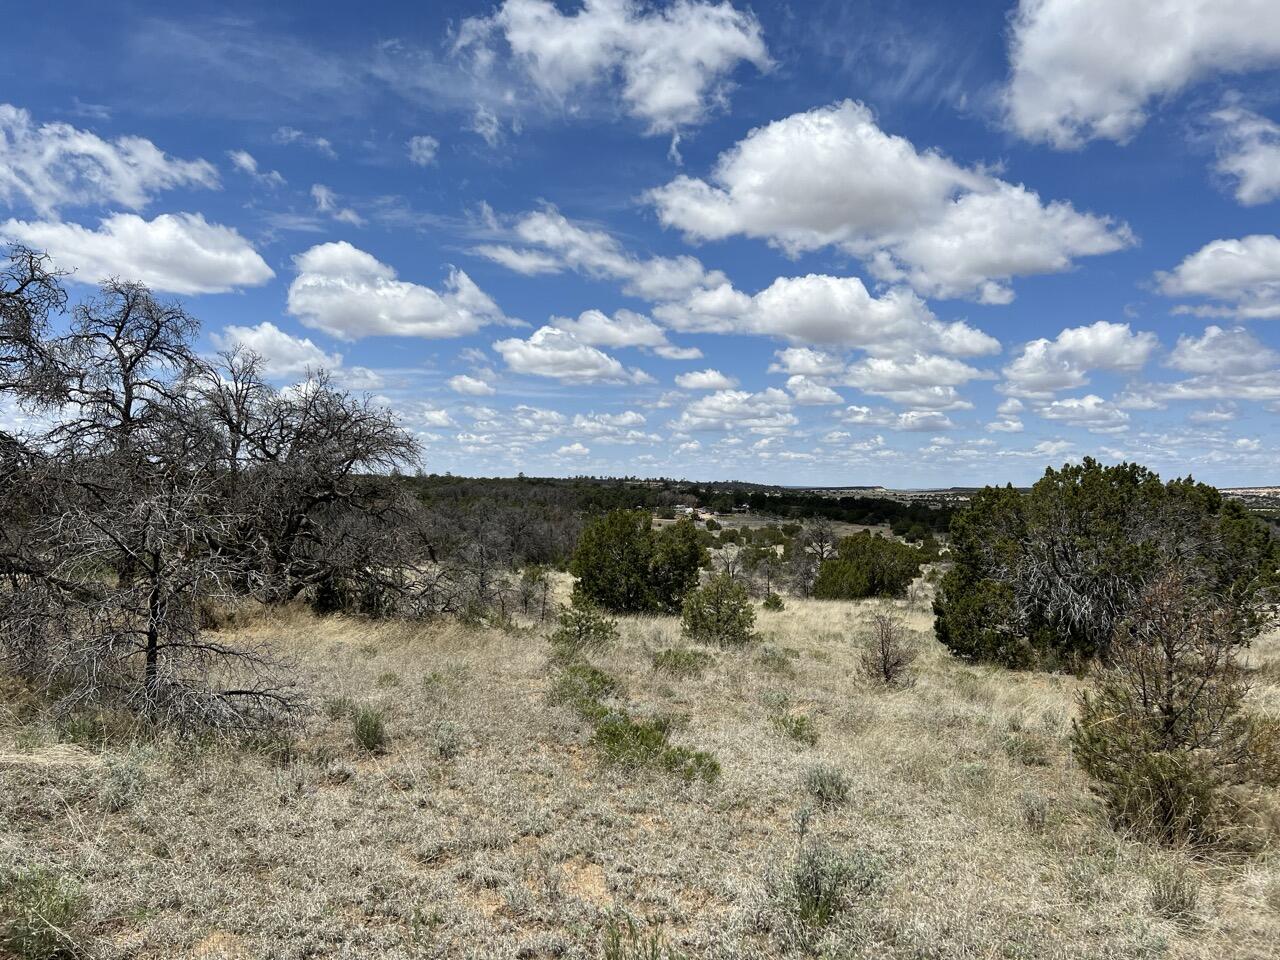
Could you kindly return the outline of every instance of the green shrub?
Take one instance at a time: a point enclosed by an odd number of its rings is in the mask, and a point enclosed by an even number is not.
[[[765,598],[762,603],[762,608],[771,611],[782,611],[785,606],[783,599],[779,594],[771,592]]]
[[[614,677],[587,663],[572,663],[562,669],[553,680],[548,692],[548,702],[554,705],[568,705],[584,718],[589,720],[600,717],[607,711],[601,701],[622,696],[624,686]]]
[[[792,740],[807,746],[815,746],[818,741],[818,734],[815,722],[810,716],[784,713],[775,713],[771,718],[771,723],[775,730]]]
[[[672,722],[670,718],[660,716],[647,719],[637,719],[620,712],[613,712],[603,718],[598,724],[591,742],[606,762],[628,768],[653,767],[675,775],[687,781],[701,779],[711,783],[720,776],[720,765],[711,753],[668,744]]]
[[[1280,783],[1280,731],[1275,723],[1250,716],[1242,708],[1249,683],[1234,653],[1242,645],[1235,616],[1191,590],[1179,574],[1170,574],[1157,581],[1144,595],[1141,607],[1118,627],[1111,664],[1096,672],[1093,688],[1080,696],[1080,714],[1071,734],[1072,754],[1091,777],[1117,825],[1151,840],[1173,844],[1229,841],[1241,826],[1233,791],[1273,787]]]
[[[670,648],[655,652],[652,656],[653,670],[681,678],[701,677],[703,673],[714,661],[710,655],[700,650],[677,648]]]
[[[73,960],[87,955],[79,933],[86,903],[77,886],[64,878],[40,867],[0,872],[0,955],[14,957],[18,960]]]
[[[819,764],[806,769],[803,781],[804,789],[821,807],[830,808],[841,806],[847,801],[850,789],[849,779],[837,768]]]
[[[354,709],[351,715],[352,721],[353,737],[358,747],[370,753],[380,753],[384,751],[388,741],[384,715],[380,709],[371,706],[363,705]]]
[[[616,679],[585,662],[574,662],[561,670],[548,691],[548,702],[568,705],[595,728],[590,741],[604,762],[626,768],[650,767],[678,776],[685,780],[701,779],[711,782],[720,775],[720,763],[709,753],[669,744],[669,736],[676,722],[675,718],[663,715],[642,719],[634,717],[621,707],[607,705],[604,701],[622,696],[622,686]]]
[[[766,918],[774,933],[788,947],[797,947],[806,952],[813,952],[823,932],[837,925],[854,906],[878,894],[883,882],[883,865],[880,859],[862,850],[845,856],[820,843],[805,843],[802,836],[795,857],[790,864],[769,874],[766,879],[765,894],[769,910]]]
[[[581,602],[562,610],[558,616],[558,628],[548,637],[555,656],[562,660],[571,660],[585,655],[604,652],[618,640],[618,627],[616,621],[606,616],[588,602]]]
[[[745,588],[726,573],[714,577],[704,586],[690,593],[684,601],[682,621],[685,635],[692,641],[727,646],[742,646],[754,640],[755,615]]]
[[[1239,618],[1236,629],[1247,639],[1262,627],[1249,600],[1272,585],[1280,565],[1280,545],[1261,522],[1211,487],[1182,478],[1163,483],[1157,475],[1135,463],[1104,466],[1087,457],[1082,464],[1049,470],[1025,495],[1011,488],[984,488],[951,521],[951,568],[944,576],[934,603],[937,638],[958,655],[1020,667],[1036,665],[1071,669],[1099,655],[1105,661],[1117,624],[1140,604],[1142,590],[1170,563],[1184,563],[1189,585],[1199,593],[1232,601]]]
[[[917,576],[926,556],[921,551],[867,530],[840,540],[836,556],[821,563],[813,588],[813,596],[820,599],[854,600],[873,596],[898,597],[904,596],[910,584]]]
[[[659,530],[653,530],[651,514],[642,510],[616,510],[595,519],[584,529],[569,565],[570,572],[578,579],[573,590],[575,596],[615,613],[676,612],[688,592],[696,586],[699,568],[706,562],[706,552],[700,541],[700,532],[687,517]]]

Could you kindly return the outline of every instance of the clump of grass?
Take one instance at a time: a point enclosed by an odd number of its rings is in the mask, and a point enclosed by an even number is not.
[[[1037,834],[1043,834],[1048,824],[1048,802],[1044,797],[1032,794],[1022,796],[1021,811],[1023,824],[1030,833]]]
[[[88,955],[79,933],[83,920],[85,901],[78,887],[64,877],[41,868],[0,872],[0,956],[11,956],[20,960],[70,960]]]
[[[647,718],[636,718],[620,707],[608,705],[603,701],[621,696],[623,685],[616,679],[586,662],[570,663],[560,671],[548,692],[549,702],[568,706],[594,727],[591,743],[605,762],[628,768],[649,767],[673,774],[687,781],[700,779],[710,782],[719,777],[720,764],[710,753],[670,744],[669,737],[676,724],[676,718],[663,715]]]
[[[620,920],[615,916],[610,916],[603,931],[600,944],[600,960],[682,960],[683,955],[669,946],[659,930],[653,930],[645,934],[631,917],[625,916]]]
[[[137,740],[145,730],[139,716],[120,711],[101,708],[77,709],[58,718],[55,723],[55,731],[60,741],[87,747],[98,747],[116,744],[127,744]]]
[[[424,691],[435,700],[442,701],[457,695],[465,686],[468,680],[468,670],[465,664],[454,663],[446,666],[443,670],[433,670],[424,676],[422,682]]]
[[[793,671],[793,662],[801,657],[798,650],[785,647],[780,648],[767,643],[758,652],[755,659],[758,664],[767,670],[790,675]]]
[[[836,768],[819,763],[807,769],[804,775],[803,784],[805,790],[819,806],[830,809],[843,805],[847,801],[850,789],[850,782],[843,772]]]
[[[644,719],[638,719],[620,711],[612,711],[598,723],[591,741],[606,762],[628,768],[651,767],[673,774],[688,782],[698,778],[711,783],[720,776],[720,763],[708,752],[669,744],[669,736],[674,722],[670,717],[660,716]]]
[[[1183,923],[1193,923],[1196,919],[1201,885],[1186,869],[1181,863],[1171,866],[1161,866],[1151,871],[1150,881],[1149,902],[1153,911],[1161,917]]]
[[[704,672],[713,662],[713,658],[703,651],[685,648],[670,648],[655,652],[652,656],[653,670],[680,678],[701,677]]]
[[[351,714],[353,734],[357,746],[370,753],[380,753],[384,751],[388,742],[388,737],[384,714],[380,709],[368,705],[355,708]]]
[[[764,705],[771,713],[784,712],[787,710],[791,702],[790,694],[784,690],[769,690],[764,693],[762,700]]]
[[[351,715],[354,709],[354,704],[352,700],[349,696],[343,695],[327,700],[325,704],[325,710],[328,717],[332,720],[339,720]]]
[[[878,866],[869,859],[844,857],[820,845],[808,845],[801,850],[789,876],[792,909],[799,920],[809,926],[827,926],[845,908],[851,895],[864,895],[871,892],[879,881]]]
[[[25,679],[0,669],[0,720],[7,719],[16,723],[27,723],[36,718],[40,712],[41,699],[33,687]]]
[[[437,723],[433,731],[432,739],[437,756],[445,760],[451,760],[455,758],[463,751],[464,741],[462,732],[458,725],[448,720],[443,720]]]
[[[1038,767],[1050,766],[1051,754],[1047,738],[1032,731],[1010,730],[1004,739],[1003,746],[1005,753],[1013,760],[1025,766]]]
[[[816,725],[811,717],[802,714],[774,713],[769,721],[776,731],[796,742],[808,746],[816,746],[819,737]]]
[[[280,767],[289,765],[300,759],[300,752],[297,740],[290,730],[283,728],[268,728],[256,732],[243,741],[243,746],[261,756],[274,766]]]
[[[394,671],[388,670],[379,674],[375,680],[376,687],[380,689],[386,689],[393,688],[399,685],[401,681],[400,675]]]

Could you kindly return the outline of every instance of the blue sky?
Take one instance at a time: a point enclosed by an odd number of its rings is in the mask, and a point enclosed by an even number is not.
[[[100,276],[135,278],[184,301],[203,322],[202,348],[211,353],[242,341],[262,354],[281,385],[323,365],[350,388],[382,398],[422,440],[426,469],[471,474],[626,474],[791,483],[939,486],[1031,480],[1047,466],[1090,454],[1234,486],[1280,482],[1276,424],[1280,398],[1280,5],[1271,0],[1032,0],[1010,3],[852,2],[773,3],[540,0],[365,4],[354,21],[349,4],[53,3],[0,62],[0,236],[48,250],[86,293]]]

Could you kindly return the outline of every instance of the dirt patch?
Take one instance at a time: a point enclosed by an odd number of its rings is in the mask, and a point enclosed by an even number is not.
[[[241,938],[229,933],[219,931],[208,935],[196,944],[191,953],[192,960],[246,960],[249,956],[245,943]]]
[[[565,878],[564,887],[565,893],[598,906],[607,906],[612,900],[603,868],[597,864],[576,858],[560,864]]]

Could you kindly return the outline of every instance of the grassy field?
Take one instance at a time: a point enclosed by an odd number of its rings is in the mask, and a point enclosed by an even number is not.
[[[955,662],[933,640],[926,608],[902,605],[920,652],[914,686],[887,690],[861,677],[857,662],[872,605],[789,600],[785,611],[759,615],[760,644],[742,651],[706,650],[701,676],[656,671],[654,653],[682,646],[676,619],[623,619],[619,644],[591,661],[624,685],[614,699],[636,717],[674,714],[671,743],[713,753],[722,771],[714,782],[603,762],[589,722],[546,696],[557,672],[536,624],[505,631],[314,618],[301,612],[259,617],[231,631],[289,652],[315,700],[296,735],[255,744],[94,741],[86,731],[0,716],[0,868],[63,878],[63,890],[80,896],[67,931],[100,958],[431,957],[747,958],[797,955],[879,958],[1274,958],[1280,938],[1280,861],[1271,853],[1236,859],[1158,850],[1115,835],[1070,759],[1066,741],[1077,683],[1069,678],[974,667]],[[1280,709],[1280,671],[1268,662],[1255,695],[1267,709]],[[1261,663],[1280,654],[1274,637],[1253,651]]]

